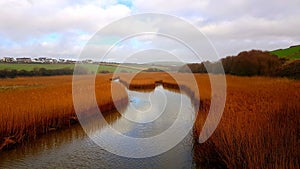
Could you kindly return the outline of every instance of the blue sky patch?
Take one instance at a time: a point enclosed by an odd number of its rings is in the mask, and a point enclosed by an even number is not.
[[[121,4],[127,6],[129,8],[131,8],[133,5],[131,1],[129,0],[117,0],[118,4]]]

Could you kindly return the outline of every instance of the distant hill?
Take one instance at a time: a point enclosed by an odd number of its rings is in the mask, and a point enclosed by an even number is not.
[[[156,61],[158,62],[154,62],[146,63],[150,65],[161,66],[182,66],[185,64],[181,62],[171,61]]]
[[[281,58],[291,59],[292,60],[296,59],[300,59],[300,45],[295,45],[297,46],[292,46],[288,48],[284,49],[279,49],[272,51],[269,52],[273,54],[274,54]]]

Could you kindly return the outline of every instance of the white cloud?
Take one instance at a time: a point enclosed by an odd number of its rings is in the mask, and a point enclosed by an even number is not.
[[[192,0],[184,0],[186,1],[180,0],[167,1],[161,0],[144,1],[142,0],[133,0],[132,2],[135,8],[136,12],[152,12],[165,13],[179,15],[191,13],[204,9],[208,4],[210,0],[196,0],[198,1]]]
[[[12,1],[0,2],[0,35],[1,39],[7,39],[15,44],[19,44],[18,47],[4,46],[0,46],[2,49],[0,55],[27,55],[44,55],[48,54],[52,56],[64,54],[65,55],[75,56],[79,54],[80,50],[77,46],[83,42],[81,41],[86,41],[88,37],[92,35],[98,30],[112,21],[121,18],[130,14],[130,9],[125,6],[107,1],[107,3],[103,3],[103,1],[96,1],[93,3],[72,4],[71,1],[62,1],[58,0],[52,1],[33,1],[30,3],[27,1]],[[51,44],[51,46],[45,44],[50,42],[44,42],[46,36],[53,33],[60,34],[61,37],[57,43]],[[28,44],[28,41],[32,41],[35,40],[35,44]]]
[[[243,0],[207,1],[184,1],[176,0],[172,2],[156,0],[149,1],[133,0],[134,4],[137,8],[136,13],[145,11],[149,12],[160,12],[177,15],[195,24],[216,46],[216,48],[222,57],[229,55],[233,55],[243,50],[249,50],[253,48],[265,50],[269,50],[278,48],[286,47],[300,43],[300,36],[299,32],[300,22],[299,18],[300,14],[298,7],[300,4],[299,0],[288,0],[284,1],[278,0],[269,0],[265,1],[253,0]]]
[[[299,0],[269,0],[265,1],[253,0],[229,0],[223,1],[201,0],[188,0],[184,1],[180,0],[169,1],[159,0],[146,1],[138,0],[133,0],[130,6],[119,4],[117,0],[94,0],[90,1],[78,0],[46,0],[42,1],[32,0],[8,0],[6,1],[0,1],[0,56],[9,55],[17,56],[22,55],[77,56],[81,50],[85,42],[97,31],[106,25],[125,16],[132,14],[148,12],[157,12],[174,15],[184,19],[196,25],[198,29],[208,36],[222,57],[228,55],[233,55],[243,50],[249,50],[253,48],[266,50],[286,47],[300,43],[299,21],[300,11],[298,7],[300,4]],[[116,29],[108,29],[107,33],[113,35],[135,32],[139,30],[146,29],[156,32],[164,30],[176,31],[180,30],[180,24],[166,25],[160,26],[161,22],[157,19],[152,25],[142,22],[136,21],[129,25],[121,25]],[[153,40],[159,46],[172,50],[172,45]],[[53,40],[49,36],[53,33],[58,35]],[[186,32],[186,38],[192,40],[193,38]]]
[[[296,29],[300,27],[300,22],[298,21],[296,16],[288,16],[285,18],[276,19],[268,18],[262,18],[250,16],[245,16],[229,21],[222,21],[199,26],[199,29],[207,35],[212,41],[216,46],[216,48],[223,57],[229,55],[235,55],[241,51],[254,49],[269,50],[286,47],[297,44],[300,44],[300,35],[298,29]]]
[[[109,23],[113,20],[126,16],[130,14],[129,8],[123,5],[116,4],[105,8],[98,6],[87,4],[64,6],[58,6],[62,3],[54,4],[56,3],[45,3],[37,2],[32,5],[23,3],[21,5],[17,5],[13,6],[8,3],[0,7],[0,27],[1,33],[15,40],[27,38],[31,36],[36,36],[47,33],[52,32],[64,32],[72,30],[79,30],[92,32],[97,30]]]

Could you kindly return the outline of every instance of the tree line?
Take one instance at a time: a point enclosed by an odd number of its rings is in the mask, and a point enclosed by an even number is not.
[[[215,74],[222,73],[229,74],[241,76],[273,76],[288,77],[293,78],[300,79],[300,60],[291,61],[286,59],[280,58],[268,52],[257,50],[252,50],[239,53],[237,56],[231,56],[224,58],[217,62],[210,62],[208,61],[200,63],[194,63],[183,66],[179,69],[179,72],[205,73],[209,72],[210,73],[217,73]]]
[[[63,75],[82,74],[89,74],[89,72],[87,68],[81,67],[77,67],[75,70],[75,72],[73,68],[49,69],[43,68],[35,68],[32,70],[21,70],[11,69],[13,70],[8,69],[0,70],[0,78],[13,78],[19,76],[48,76],[59,75]]]

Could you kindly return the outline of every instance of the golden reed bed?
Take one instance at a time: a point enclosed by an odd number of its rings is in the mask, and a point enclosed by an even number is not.
[[[40,134],[46,133],[50,131],[70,126],[71,122],[76,122],[77,118],[74,110],[72,96],[72,76],[53,76],[51,77],[38,77],[7,79],[0,79],[0,86],[0,150],[16,143],[20,143],[24,141],[28,141],[35,138]],[[103,111],[108,111],[115,108],[111,96],[111,84],[117,94],[114,94],[114,99],[124,106],[126,106],[128,101],[128,97],[124,87],[121,85],[116,83],[112,84],[110,80],[111,75],[98,75],[96,79],[95,86],[96,97],[99,108]],[[82,98],[81,106],[83,113],[92,116],[94,107],[83,93],[80,97]],[[77,81],[78,85],[84,89],[89,87],[83,78],[90,78],[89,76],[83,77],[82,81]]]
[[[280,78],[248,77],[227,76],[227,98],[224,112],[220,124],[210,139],[205,144],[195,144],[195,159],[200,163],[208,164],[208,168],[217,165],[229,168],[299,168],[300,164],[300,107],[299,103],[300,99],[300,81],[291,80]],[[200,131],[207,114],[207,109],[203,109],[199,111],[197,121],[194,128],[195,137],[197,137]],[[203,154],[200,156],[197,154]]]
[[[299,138],[300,124],[300,108],[299,104],[300,98],[300,81],[278,78],[226,76],[227,86],[227,98],[225,108],[220,124],[210,139],[203,144],[199,144],[195,142],[194,153],[194,157],[198,164],[205,165],[209,168],[213,167],[238,168],[299,168],[300,146]],[[0,80],[0,98],[1,104],[0,111],[0,138],[5,141],[11,141],[16,142],[36,136],[40,132],[45,133],[54,128],[58,128],[66,122],[69,123],[71,118],[75,118],[74,109],[72,104],[71,87],[71,76],[60,76],[58,77],[22,78],[10,79],[4,79]],[[211,91],[209,79],[207,74],[193,74],[199,87],[197,91],[191,82],[190,75],[184,74],[171,74],[176,77],[177,81],[166,73],[140,73],[134,76],[126,73],[118,75],[123,82],[130,88],[154,88],[156,83],[162,83],[165,88],[178,89],[180,85],[185,91],[196,102],[201,102],[201,106],[194,127],[194,137],[196,142],[206,118],[210,104]],[[111,104],[110,81],[111,75],[98,75],[96,82],[97,99],[99,106],[108,107],[107,110],[112,109]],[[125,99],[127,102],[127,96],[123,86],[115,84],[114,89],[118,90],[120,100]],[[84,106],[89,106],[88,102],[84,102]],[[84,80],[81,82],[84,87]]]
[[[177,88],[181,85],[188,91],[188,95],[192,96],[196,103],[202,101],[194,127],[194,136],[195,140],[194,149],[194,158],[199,166],[209,168],[299,168],[300,164],[300,85],[300,81],[292,80],[281,78],[253,77],[239,77],[230,75],[226,76],[227,88],[227,95],[225,109],[220,124],[210,139],[203,144],[196,143],[208,112],[210,104],[211,91],[209,79],[207,74],[194,74],[196,80],[199,88],[199,93],[195,93],[195,87],[187,74],[172,74],[177,78],[177,83],[170,75],[163,73],[142,73],[135,76],[133,85],[141,84],[145,87],[144,77],[149,82],[162,81],[165,88]],[[131,78],[121,76],[125,81]]]

